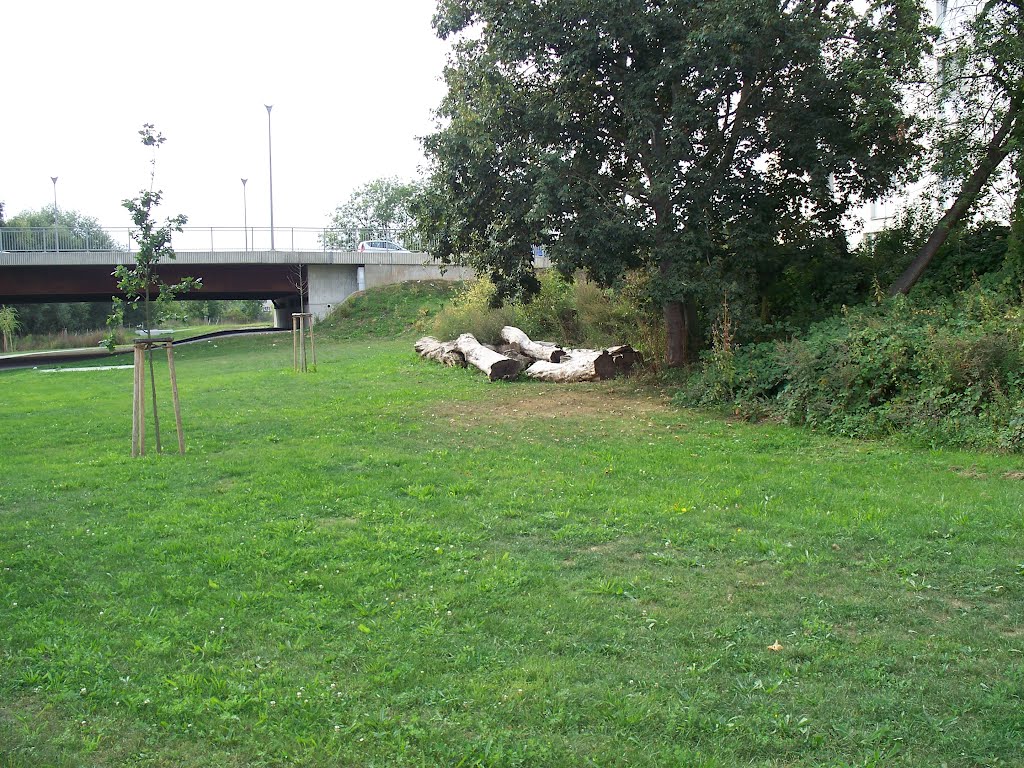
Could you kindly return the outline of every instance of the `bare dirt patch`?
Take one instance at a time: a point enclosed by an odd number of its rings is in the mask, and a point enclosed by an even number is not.
[[[604,388],[600,384],[592,387],[562,386],[541,386],[531,387],[529,392],[518,391],[510,397],[452,404],[449,415],[464,418],[499,421],[513,420],[603,417],[619,419],[639,419],[659,413],[669,413],[670,406],[667,398],[646,392],[628,393]]]

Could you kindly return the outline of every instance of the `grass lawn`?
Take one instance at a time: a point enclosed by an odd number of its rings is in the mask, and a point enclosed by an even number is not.
[[[820,437],[800,430],[737,423],[670,407],[659,393],[632,380],[572,386],[489,382],[478,372],[447,369],[415,357],[409,335],[384,340],[346,331],[344,320],[323,326],[315,373],[294,374],[288,336],[235,337],[181,347],[175,352],[189,452],[129,459],[132,372],[0,371],[0,764],[6,766],[987,766],[1024,764],[1024,464],[1019,457],[933,452]],[[173,415],[161,413],[165,444],[173,446]]]

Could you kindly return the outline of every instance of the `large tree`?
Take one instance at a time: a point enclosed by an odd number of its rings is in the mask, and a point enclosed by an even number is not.
[[[6,231],[0,234],[4,247],[10,250],[32,250],[45,251],[54,249],[54,208],[48,207],[19,213],[0,225]],[[126,246],[120,245],[102,228],[97,219],[74,210],[63,210],[58,212],[56,221],[57,239],[61,250],[125,250]]]
[[[111,308],[110,302],[79,302],[75,303],[38,303],[13,305],[20,315],[22,332],[26,334],[41,334],[65,332],[76,333],[102,329]],[[53,207],[24,211],[0,224],[0,250],[52,250],[54,246],[54,218]],[[58,241],[62,250],[121,250],[125,247],[119,244],[103,229],[95,218],[73,210],[59,211],[57,218]]]
[[[420,187],[414,182],[405,182],[395,177],[386,177],[367,182],[353,191],[347,201],[336,208],[324,237],[325,247],[338,250],[354,250],[360,241],[374,239],[400,240],[405,247],[414,246],[414,223],[408,205]]]
[[[1014,220],[1022,218],[1020,193],[1022,160],[1024,153],[1024,0],[986,0],[982,2],[951,3],[953,16],[946,20],[947,34],[941,45],[934,90],[939,113],[934,134],[934,173],[944,197],[952,200],[911,263],[889,289],[890,294],[906,293],[916,284],[954,228],[966,218],[985,190],[1003,175],[1012,176],[1013,165],[1017,167],[1017,199]]]
[[[899,77],[917,66],[927,41],[918,0],[876,0],[861,7],[834,0],[559,0],[442,0],[433,24],[439,36],[457,40],[445,75],[449,91],[439,109],[440,129],[424,141],[432,166],[430,185],[417,207],[435,254],[446,261],[463,261],[492,276],[503,298],[536,290],[529,245],[542,241],[554,262],[566,272],[579,268],[608,283],[631,267],[644,266],[655,275],[664,309],[670,366],[688,362],[700,296],[715,292],[708,282],[752,262],[759,251],[797,237],[835,235],[850,205],[888,191],[917,152],[918,129],[905,110]]]

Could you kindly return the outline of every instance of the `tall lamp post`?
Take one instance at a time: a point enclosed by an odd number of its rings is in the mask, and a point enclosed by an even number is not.
[[[247,178],[241,178],[241,182],[243,187],[243,218],[244,224],[245,246],[246,253],[249,251],[247,220],[247,201],[246,190]]]
[[[275,251],[274,238],[273,194],[272,173],[272,152],[271,129],[271,115],[272,105],[265,105],[268,116],[268,149],[269,171],[270,207],[270,221],[271,251]]]
[[[54,176],[51,180],[53,184],[54,196],[54,224],[55,246],[55,251],[59,251],[58,222],[58,212],[56,188],[58,177]]]

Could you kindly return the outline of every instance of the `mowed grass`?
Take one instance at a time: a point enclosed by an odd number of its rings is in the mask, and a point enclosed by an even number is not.
[[[931,452],[820,437],[804,431],[730,422],[668,406],[666,396],[635,381],[563,386],[523,382],[490,384],[478,372],[446,369],[415,357],[408,339],[349,338],[338,327],[317,339],[317,371],[293,374],[289,335],[257,336],[184,346],[175,351],[189,452],[129,459],[131,372],[0,372],[0,761],[5,766],[987,766],[1024,764],[1024,467],[1018,457]],[[161,413],[165,444],[174,446],[172,414]]]

